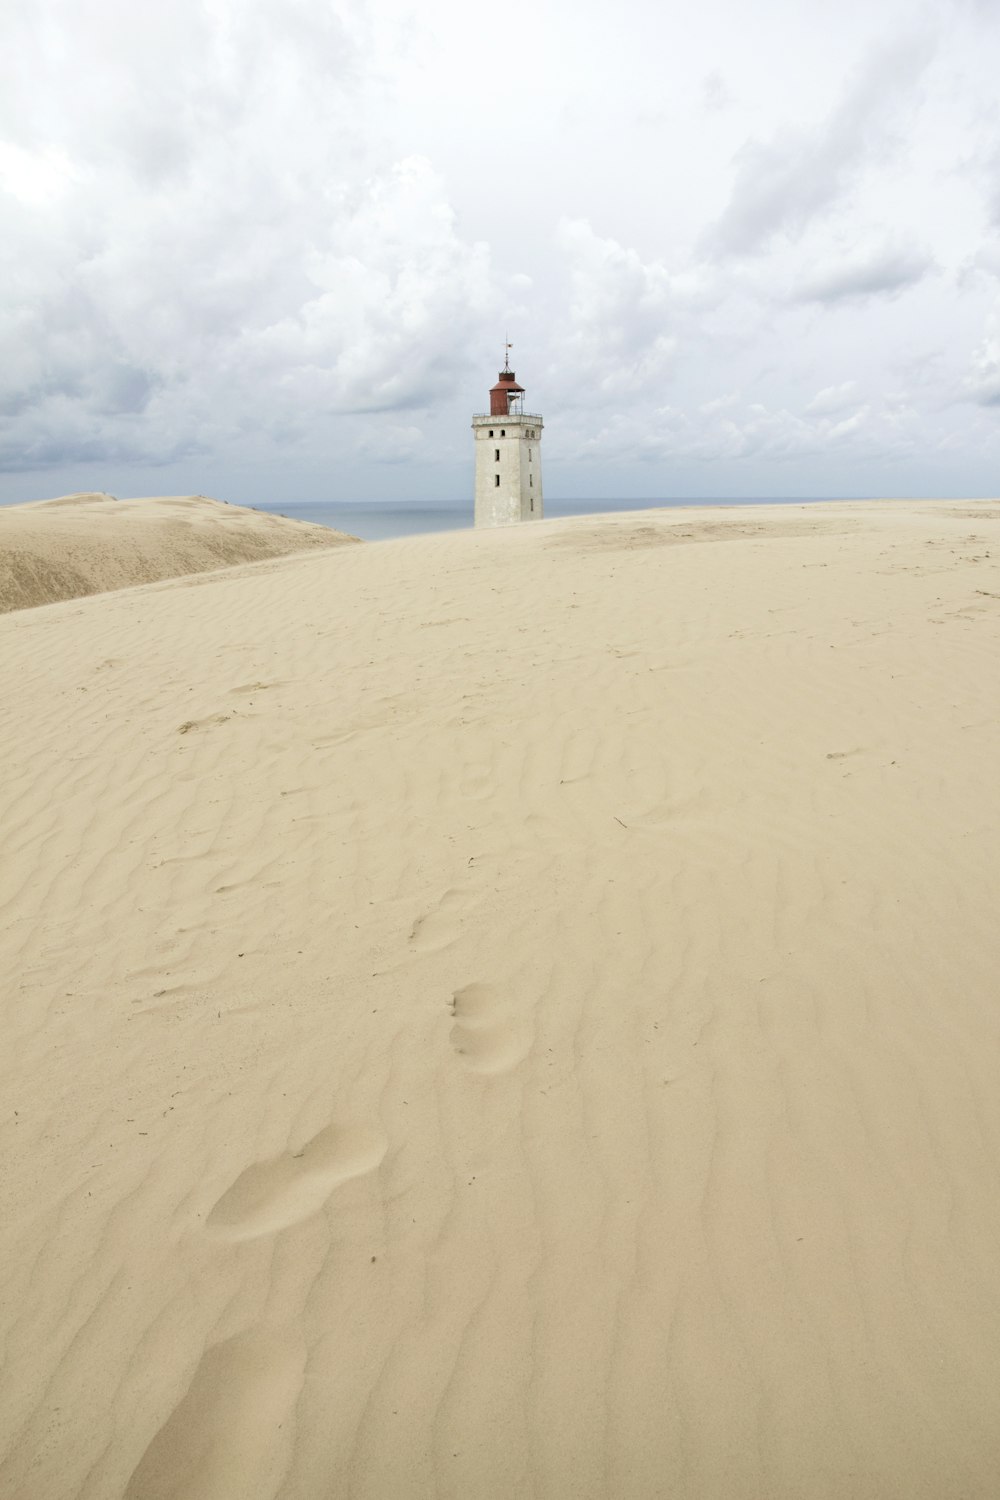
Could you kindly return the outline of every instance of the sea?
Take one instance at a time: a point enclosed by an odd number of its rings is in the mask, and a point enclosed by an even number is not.
[[[473,508],[470,500],[450,501],[309,502],[262,504],[251,508],[295,519],[325,525],[369,541],[383,540],[415,534],[472,528]],[[581,515],[689,506],[731,506],[765,504],[798,505],[817,502],[825,497],[796,497],[719,498],[623,499],[545,499],[545,515],[548,519]]]

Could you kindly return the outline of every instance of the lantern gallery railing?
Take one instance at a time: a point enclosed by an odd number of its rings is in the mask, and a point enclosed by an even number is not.
[[[486,413],[473,413],[473,422],[482,421],[516,420],[533,423],[542,426],[543,422],[542,416],[518,411],[512,411],[503,416]]]

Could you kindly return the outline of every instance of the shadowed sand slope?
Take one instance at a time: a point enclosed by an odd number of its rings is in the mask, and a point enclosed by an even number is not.
[[[965,502],[661,513],[419,538],[291,558],[9,616],[0,623],[2,766],[0,1234],[0,1492],[20,1500],[431,1500],[725,1500],[988,1500],[1000,1473],[1000,1087],[998,776],[1000,744],[1000,513]]]
[[[0,507],[0,613],[265,559],[319,547],[334,547],[357,539],[327,528],[220,502],[201,496],[159,497],[119,501],[103,493],[82,493],[48,501]]]

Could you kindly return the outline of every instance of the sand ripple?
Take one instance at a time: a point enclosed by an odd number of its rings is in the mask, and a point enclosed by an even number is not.
[[[995,512],[934,503],[737,512],[677,546],[630,535],[635,518],[543,523],[508,534],[425,537],[288,559],[10,615],[0,625],[7,711],[0,723],[0,958],[3,964],[0,1491],[19,1500],[478,1497],[902,1500],[993,1496],[1000,1453],[994,1393],[1000,1380],[1000,1012],[998,1008],[1000,541]],[[698,530],[699,516],[677,512],[642,523]]]

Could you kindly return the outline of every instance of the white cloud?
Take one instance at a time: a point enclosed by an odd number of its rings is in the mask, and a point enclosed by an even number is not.
[[[411,157],[395,165],[386,176],[368,182],[352,213],[331,227],[327,246],[308,252],[301,265],[311,288],[294,312],[275,322],[247,330],[233,343],[232,366],[251,387],[262,382],[295,400],[337,411],[391,411],[421,406],[449,390],[461,365],[460,347],[477,330],[484,311],[493,301],[487,246],[467,244],[458,238],[443,186],[426,161]]]
[[[589,402],[595,396],[624,398],[667,376],[676,342],[672,326],[674,297],[670,273],[660,261],[643,262],[637,252],[611,238],[599,237],[585,219],[562,219],[557,228],[557,243],[566,260],[568,280],[567,328],[553,373],[568,399],[574,395]]]
[[[58,199],[70,184],[75,175],[72,163],[64,151],[49,147],[37,150],[28,150],[11,143],[0,141],[0,190],[25,204],[42,204]]]
[[[826,387],[816,393],[804,409],[806,415],[825,416],[834,415],[857,406],[859,402],[857,381],[849,380],[838,385]]]
[[[995,314],[991,318],[986,334],[973,353],[970,370],[965,382],[965,391],[968,397],[980,406],[992,408],[1000,407],[1000,315]]]

